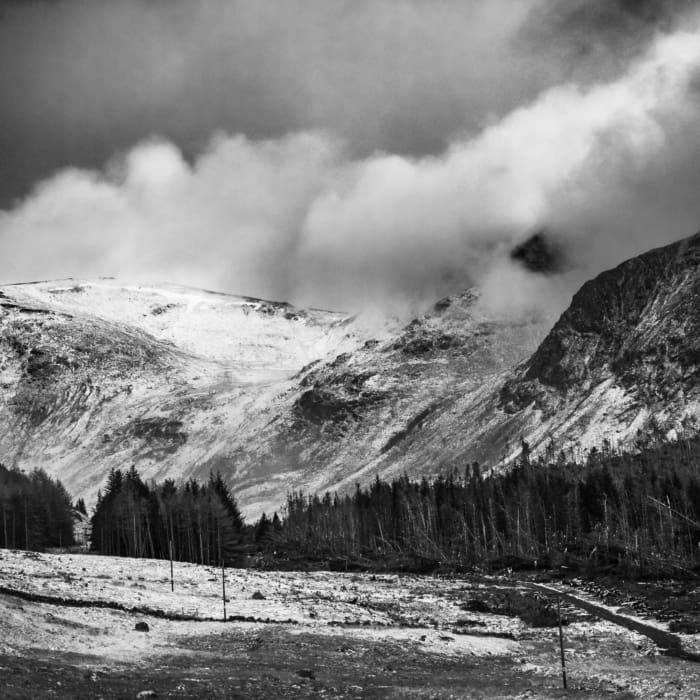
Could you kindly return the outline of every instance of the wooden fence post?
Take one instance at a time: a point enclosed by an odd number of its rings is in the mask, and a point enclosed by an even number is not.
[[[563,632],[561,617],[561,597],[557,596],[557,603],[558,623],[560,647],[562,672],[563,688],[567,689],[567,682],[565,662],[565,656]]]
[[[172,540],[169,540],[170,567],[171,579],[171,591],[174,591],[174,582],[173,559],[173,553]]]

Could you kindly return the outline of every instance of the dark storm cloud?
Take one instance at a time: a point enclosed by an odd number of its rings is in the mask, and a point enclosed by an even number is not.
[[[216,129],[260,139],[308,128],[333,129],[359,149],[422,152],[443,148],[453,130],[472,125],[479,115],[514,103],[504,88],[493,89],[495,47],[503,46],[520,23],[532,0],[513,12],[505,0],[483,3],[443,0],[434,3],[330,0],[204,0],[148,0],[39,2],[28,0],[4,5],[0,27],[0,88],[2,92],[2,176],[5,193],[20,194],[38,177],[62,165],[100,165],[115,152],[155,133],[174,140],[193,157]],[[540,84],[534,67],[524,66],[518,80],[509,80],[512,92],[520,94]]]
[[[196,156],[216,129],[257,138],[274,137],[302,129],[328,129],[344,138],[360,154],[376,149],[416,155],[441,151],[456,133],[471,132],[546,88],[570,78],[596,77],[614,56],[643,48],[649,23],[669,23],[682,3],[527,0],[438,0],[429,3],[418,0],[131,0],[20,0],[3,4],[0,19],[0,90],[2,95],[0,145],[0,204],[25,193],[34,180],[64,165],[100,167],[112,154],[154,134],[174,140],[190,158]]]
[[[700,56],[697,24],[684,3],[529,0],[434,0],[249,0],[153,0],[28,2],[5,4],[0,24],[1,168],[5,201],[35,188],[26,200],[0,213],[0,244],[4,279],[105,274],[148,276],[322,305],[353,306],[442,295],[477,279],[493,303],[513,307],[514,288],[521,304],[555,298],[551,284],[568,291],[571,279],[545,282],[509,264],[509,249],[542,226],[554,231],[583,276],[669,236],[681,236],[700,213],[696,198],[700,144],[695,90]]]
[[[674,28],[679,18],[695,4],[696,0],[604,0],[569,0],[565,3],[550,3],[539,8],[532,16],[533,24],[540,19],[553,35],[562,38],[577,36],[583,41],[589,42],[606,40],[623,43],[632,37],[658,30],[668,31]]]

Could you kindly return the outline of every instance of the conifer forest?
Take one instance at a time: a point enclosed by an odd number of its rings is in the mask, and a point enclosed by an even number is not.
[[[52,547],[64,547],[73,544],[73,510],[69,496],[60,482],[51,478],[43,470],[35,470],[28,474],[14,468],[10,469],[0,464],[0,547],[17,549],[42,550]]]
[[[700,565],[700,439],[686,439],[671,443],[659,443],[630,452],[616,451],[606,443],[579,461],[563,454],[532,457],[525,443],[521,457],[502,473],[485,473],[476,462],[432,479],[414,480],[405,475],[388,482],[378,478],[346,495],[290,493],[281,511],[246,526],[233,495],[218,472],[202,484],[195,479],[144,483],[135,467],[125,471],[113,470],[99,496],[91,518],[90,551],[107,555],[165,558],[205,564],[241,562],[241,553],[257,553],[259,564],[302,562],[344,567],[430,570],[438,568],[537,569],[563,566],[593,575],[605,570],[639,576],[687,573]],[[65,509],[70,502],[60,486],[38,471],[27,477],[4,469],[0,478],[17,482],[13,492],[3,489],[4,546],[25,546],[24,511],[27,503],[30,548],[54,547],[60,530],[47,523],[63,522],[63,543],[70,542]],[[24,497],[21,484],[40,484],[35,498]]]
[[[180,485],[170,478],[159,484],[146,484],[133,465],[128,471],[112,470],[103,492],[99,493],[91,523],[91,550],[106,555],[173,559],[204,564],[217,564],[230,558],[242,535],[243,522],[235,500],[219,474],[212,474],[207,482],[202,484],[192,479]]]
[[[563,453],[532,459],[526,444],[521,457],[504,474],[484,475],[476,462],[466,466],[462,474],[454,472],[432,479],[411,480],[406,475],[389,482],[378,479],[348,496],[289,494],[281,532],[275,535],[278,548],[312,557],[341,558],[354,562],[382,562],[395,566],[407,562],[420,562],[428,568],[444,565],[497,568],[542,568],[565,565],[593,574],[607,569],[637,575],[679,574],[700,566],[700,442],[696,439],[652,446],[630,453],[616,452],[607,444],[591,451],[583,462],[568,459]]]

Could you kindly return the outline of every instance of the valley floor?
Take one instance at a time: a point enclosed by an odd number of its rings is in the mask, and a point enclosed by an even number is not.
[[[169,562],[79,555],[52,555],[0,550],[0,698],[135,698],[144,690],[161,697],[206,698],[559,698],[695,698],[700,696],[700,662],[668,655],[645,635],[604,620],[564,598],[568,691],[562,690],[557,629],[533,627],[519,618],[487,611],[510,594],[535,595],[528,584],[504,578],[487,579],[317,572],[267,572],[239,569],[226,570],[226,623],[223,619],[221,570],[176,562],[174,569],[175,591],[171,591]],[[677,636],[686,650],[696,651],[700,635]],[[664,633],[666,624],[649,618],[643,623]],[[590,593],[575,592],[591,604],[602,606]],[[149,625],[146,633],[135,629],[137,621]]]

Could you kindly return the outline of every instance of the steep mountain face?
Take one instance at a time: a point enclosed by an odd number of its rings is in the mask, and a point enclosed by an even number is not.
[[[506,413],[517,414],[534,406],[545,421],[572,411],[572,402],[585,402],[589,416],[597,405],[608,408],[607,423],[623,438],[630,434],[625,416],[636,410],[636,419],[630,423],[635,429],[667,432],[695,426],[700,388],[700,233],[692,237],[627,261],[584,285],[538,349],[518,373],[506,382],[500,393],[501,405]]]
[[[584,394],[602,381],[611,378],[645,402],[683,400],[697,393],[700,353],[700,233],[693,237],[667,247],[649,252],[603,273],[583,286],[542,344],[526,364],[525,371],[506,385],[502,394],[507,410],[519,410],[534,401],[544,408],[554,409],[560,398],[570,393]]]
[[[627,261],[584,285],[560,319],[515,319],[487,314],[475,289],[443,300],[407,325],[392,323],[371,327],[348,315],[172,286],[136,287],[109,280],[34,283],[0,288],[0,461],[25,468],[40,467],[59,477],[73,494],[93,498],[110,468],[136,465],[146,478],[206,477],[211,469],[221,469],[249,517],[279,508],[290,490],[318,491],[348,488],[379,475],[431,475],[476,461],[495,468],[517,455],[525,439],[533,450],[582,450],[608,442],[629,444],[645,438],[699,430],[700,409],[700,235]]]

